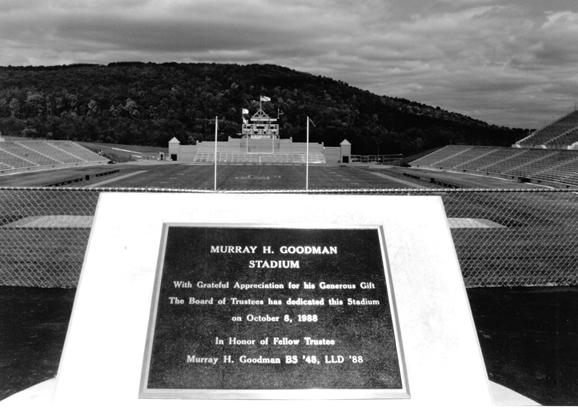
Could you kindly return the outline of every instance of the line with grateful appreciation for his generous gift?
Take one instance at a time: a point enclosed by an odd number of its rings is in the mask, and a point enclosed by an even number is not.
[[[106,184],[124,179],[140,174],[147,172],[147,170],[140,170],[142,171],[138,171],[124,175],[116,177],[102,181],[89,185],[85,186],[85,187],[90,188],[95,187]]]

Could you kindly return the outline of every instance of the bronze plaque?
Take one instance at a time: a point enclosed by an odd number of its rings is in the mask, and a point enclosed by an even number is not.
[[[408,398],[408,392],[383,237],[380,227],[331,228],[299,228],[228,226],[223,227],[167,224],[164,230],[151,314],[140,394],[143,398]]]

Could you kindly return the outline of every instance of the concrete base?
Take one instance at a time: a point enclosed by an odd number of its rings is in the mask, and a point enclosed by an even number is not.
[[[56,410],[117,407],[124,409],[189,409],[201,406],[218,407],[223,404],[236,409],[293,409],[297,406],[379,409],[435,409],[439,408],[484,409],[492,407],[492,386],[488,381],[466,293],[442,202],[439,197],[420,197],[263,194],[259,195],[224,193],[210,194],[102,193],[99,201],[62,356],[52,405]],[[296,404],[291,401],[218,401],[219,395],[210,405],[198,400],[151,400],[138,397],[155,275],[159,254],[163,223],[248,225],[322,228],[364,226],[382,226],[390,268],[409,387],[410,399],[317,402]],[[303,394],[305,398],[323,398],[323,393],[311,392]],[[46,397],[40,394],[34,402]]]
[[[32,408],[37,409],[47,409],[52,405],[52,401],[56,387],[56,377],[38,384],[11,396],[0,402],[0,409]],[[494,405],[499,406],[536,406],[540,404],[508,388],[490,381],[489,386],[490,392]]]

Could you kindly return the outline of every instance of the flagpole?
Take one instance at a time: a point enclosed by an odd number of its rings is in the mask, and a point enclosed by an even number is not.
[[[214,191],[217,191],[217,146],[218,126],[218,116],[216,116],[215,119],[215,140],[214,145],[215,143],[214,152]]]
[[[307,115],[306,135],[306,189],[307,192],[309,188],[309,121],[310,121],[308,116]]]

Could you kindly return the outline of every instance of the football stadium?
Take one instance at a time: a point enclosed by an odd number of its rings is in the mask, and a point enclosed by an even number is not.
[[[142,192],[183,193],[240,192],[264,197],[269,193],[302,193],[316,197],[326,194],[380,196],[438,196],[442,198],[490,379],[539,403],[553,405],[576,404],[578,369],[576,350],[578,324],[572,314],[578,309],[578,111],[571,112],[508,147],[463,145],[447,145],[413,157],[357,155],[355,145],[345,139],[337,146],[325,146],[320,140],[300,142],[280,138],[278,121],[260,109],[253,115],[243,112],[242,131],[237,138],[218,136],[218,118],[214,123],[216,140],[184,144],[174,137],[165,148],[3,136],[0,142],[0,297],[2,306],[0,399],[55,376],[100,193],[109,192],[129,193]]]

